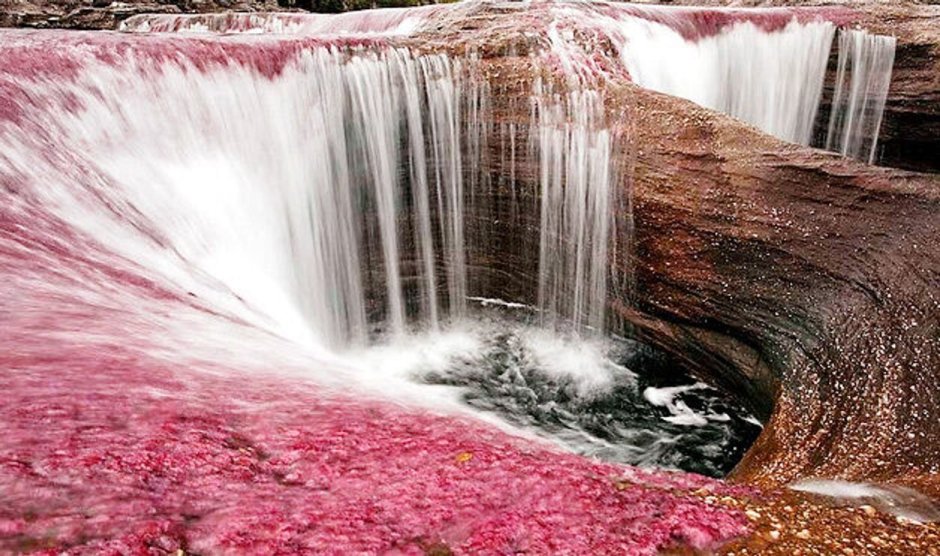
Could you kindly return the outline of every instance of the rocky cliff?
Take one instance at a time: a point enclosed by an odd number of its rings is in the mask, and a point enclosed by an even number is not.
[[[614,122],[617,166],[632,206],[632,222],[612,263],[617,275],[632,275],[632,282],[615,294],[610,306],[630,331],[676,356],[690,368],[749,400],[752,407],[770,418],[764,433],[736,471],[736,478],[775,486],[806,475],[914,483],[940,494],[940,443],[940,305],[940,176],[866,165],[825,152],[781,142],[735,120],[680,100],[620,83],[606,86],[609,122]],[[540,24],[533,13],[521,24],[516,14],[485,10],[454,28],[445,26],[420,44],[472,49],[483,54],[482,69],[492,88],[492,178],[499,207],[512,193],[504,178],[509,171],[499,150],[510,128],[518,145],[529,138],[530,104],[518,101],[530,95],[532,76],[550,74],[529,55],[546,46],[532,30]],[[495,232],[494,253],[477,254],[477,265],[494,274],[492,294],[516,298],[532,291],[535,265],[529,245],[537,223],[501,215],[493,220],[510,223]],[[924,114],[936,113],[936,83],[916,78],[932,74],[933,57],[924,68],[908,58],[894,75],[903,88],[894,91],[896,127],[905,95],[918,98]],[[515,160],[513,191],[533,191],[538,174],[532,160]]]

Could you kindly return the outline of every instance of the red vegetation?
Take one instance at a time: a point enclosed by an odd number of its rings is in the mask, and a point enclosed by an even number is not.
[[[699,476],[646,472],[592,461],[508,436],[481,424],[323,392],[310,385],[276,379],[177,373],[159,364],[120,353],[85,353],[53,348],[54,355],[26,360],[5,352],[0,361],[5,399],[0,411],[4,440],[0,455],[0,550],[127,554],[172,551],[259,553],[419,553],[443,545],[461,553],[502,553],[525,549],[534,553],[651,553],[676,542],[704,548],[746,532],[746,520],[740,512],[708,506],[687,492],[704,486],[721,493],[732,489]]]

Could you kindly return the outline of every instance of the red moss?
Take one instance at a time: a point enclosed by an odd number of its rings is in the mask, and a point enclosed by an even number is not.
[[[0,511],[0,551],[46,546],[81,553],[119,553],[189,549],[197,551],[352,553],[394,550],[420,554],[421,547],[441,543],[459,553],[488,553],[523,550],[539,553],[653,552],[680,541],[702,549],[746,532],[746,519],[738,512],[708,506],[685,492],[707,485],[718,492],[729,491],[717,482],[691,475],[646,472],[592,461],[507,436],[479,423],[325,393],[312,386],[273,379],[213,378],[195,374],[174,377],[169,368],[120,353],[85,353],[56,348],[56,355],[33,360],[0,355],[0,384],[7,396],[0,412],[5,441],[0,454],[0,492],[6,503]]]
[[[582,9],[591,9],[608,16],[614,17],[628,15],[649,20],[672,28],[687,40],[696,41],[716,35],[732,25],[748,22],[769,33],[781,30],[792,21],[807,23],[815,21],[827,21],[839,26],[845,26],[857,20],[858,14],[850,9],[842,7],[774,8],[745,9],[694,7],[646,6],[619,4],[598,4],[586,6]]]

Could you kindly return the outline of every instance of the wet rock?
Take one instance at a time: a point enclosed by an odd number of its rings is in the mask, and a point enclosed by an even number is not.
[[[940,463],[940,405],[935,397],[940,379],[940,290],[940,221],[940,177],[858,163],[829,153],[784,143],[739,122],[687,102],[627,85],[609,87],[606,94],[615,134],[621,185],[632,196],[631,233],[621,236],[613,274],[630,277],[628,286],[611,291],[610,307],[625,329],[675,356],[683,365],[745,399],[756,413],[769,419],[764,432],[735,473],[737,478],[778,486],[800,476],[889,477],[928,482],[927,491],[940,491],[927,473]],[[526,144],[530,110],[527,77],[533,69],[518,57],[484,57],[483,74],[502,76],[492,84],[494,130],[514,126],[518,145]],[[530,299],[537,263],[527,246],[538,227],[533,220],[510,230],[495,245],[501,257],[476,259],[480,266],[498,270],[491,295],[508,299]],[[525,156],[516,160],[517,191],[533,189],[538,167]],[[468,45],[493,44],[515,34],[491,35],[483,25],[466,39]],[[512,27],[501,14],[491,14],[493,26]],[[505,175],[506,168],[493,163],[493,176]],[[494,132],[488,144],[506,141]],[[512,52],[512,47],[501,43],[497,51]]]

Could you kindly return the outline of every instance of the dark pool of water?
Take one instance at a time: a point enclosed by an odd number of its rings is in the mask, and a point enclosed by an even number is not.
[[[587,356],[580,359],[578,350],[547,351],[530,340],[531,329],[515,323],[487,328],[493,332],[485,336],[485,348],[480,355],[455,361],[448,369],[427,373],[420,378],[426,383],[459,388],[462,400],[471,407],[496,414],[510,423],[554,439],[580,453],[626,464],[684,470],[714,477],[726,476],[762,430],[758,421],[730,397],[684,373],[662,355],[646,345],[627,339],[606,340],[600,362]]]

